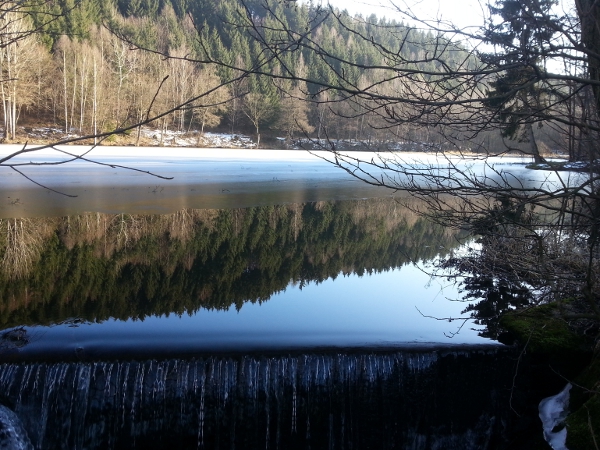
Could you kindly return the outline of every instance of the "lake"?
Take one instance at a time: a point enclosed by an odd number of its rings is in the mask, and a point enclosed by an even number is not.
[[[464,238],[459,231],[435,226],[406,207],[415,201],[391,190],[366,185],[326,161],[331,155],[292,151],[112,148],[96,148],[92,154],[105,166],[79,160],[65,165],[21,168],[40,187],[16,173],[0,178],[2,251],[0,271],[0,403],[15,412],[34,448],[172,448],[175,442],[180,448],[513,448],[528,441],[518,434],[536,427],[511,415],[509,401],[526,417],[536,416],[526,388],[533,383],[523,362],[518,392],[514,392],[517,356],[513,350],[481,336],[483,330],[461,313],[466,307],[456,284],[429,274],[437,259],[462,251]],[[496,161],[525,183],[549,182],[545,174],[526,171],[523,160],[506,158]],[[61,154],[50,151],[34,155],[38,162],[60,162]],[[139,171],[150,171],[173,180],[158,178]],[[117,166],[139,168],[136,173]],[[84,148],[65,147],[71,153]]]

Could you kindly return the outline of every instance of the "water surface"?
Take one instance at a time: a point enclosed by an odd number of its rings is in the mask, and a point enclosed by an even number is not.
[[[9,345],[12,334],[7,333],[4,358],[8,360],[71,359],[84,360],[186,356],[207,352],[332,348],[373,348],[424,345],[492,344],[479,336],[472,321],[437,320],[433,318],[460,318],[465,305],[456,301],[460,296],[455,285],[429,275],[424,263],[459,246],[459,234],[430,223],[399,205],[394,199],[379,199],[293,204],[225,210],[185,210],[169,215],[110,215],[97,213],[59,218],[8,219],[3,222],[4,234],[11,236],[4,254],[14,262],[5,266],[3,290],[4,328],[18,330],[25,345]],[[449,338],[462,325],[461,333]]]
[[[529,378],[515,378],[515,354],[479,334],[481,328],[463,315],[462,292],[442,277],[433,278],[426,272],[436,260],[461,250],[464,240],[459,231],[440,227],[414,214],[410,208],[422,206],[394,191],[365,185],[321,157],[304,152],[99,148],[92,153],[108,167],[77,160],[67,165],[22,167],[41,187],[14,173],[0,178],[0,403],[15,412],[35,448],[158,448],[378,448],[450,449],[517,448],[516,430],[535,428],[536,403],[530,400]],[[545,174],[526,171],[523,160],[497,160],[521,184],[552,182]],[[174,178],[166,180],[116,167],[120,164]],[[36,154],[37,161],[58,162],[61,154]],[[417,155],[423,165],[440,163],[434,156]],[[513,408],[526,419],[519,426]],[[518,376],[527,372],[522,361]],[[19,157],[24,163],[34,156]]]

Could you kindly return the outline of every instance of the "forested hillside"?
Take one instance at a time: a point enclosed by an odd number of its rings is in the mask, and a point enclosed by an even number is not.
[[[367,142],[394,140],[394,135],[400,134],[415,142],[435,141],[435,129],[400,125],[390,128],[365,112],[357,100],[349,101],[318,86],[296,81],[264,79],[257,76],[243,77],[232,83],[225,83],[237,77],[235,71],[222,65],[217,67],[197,62],[210,56],[240,66],[250,67],[262,58],[260,49],[248,31],[233,25],[240,15],[249,14],[268,25],[269,18],[258,1],[249,2],[245,11],[236,0],[62,0],[50,2],[43,1],[4,15],[2,28],[19,27],[14,33],[36,30],[27,37],[0,49],[1,82],[5,141],[23,140],[18,126],[50,126],[72,135],[90,135],[130,126],[165,111],[173,110],[151,124],[154,128],[183,132],[216,130],[260,136],[301,137],[307,133],[318,138],[361,140]],[[308,22],[316,25],[309,31],[313,40],[334,54],[357,62],[354,73],[344,73],[344,78],[360,88],[378,82],[360,71],[360,64],[385,66],[385,61],[376,47],[363,39],[355,39],[357,32],[393,48],[410,60],[424,59],[421,68],[436,64],[425,57],[433,36],[375,16],[351,18],[353,27],[343,27],[344,21],[334,20],[318,6],[288,2],[276,2],[277,15],[287,21],[286,26],[295,29]],[[336,60],[326,61],[311,52],[297,52],[294,56],[266,67],[275,74],[290,70],[309,79],[335,83]],[[464,64],[468,54],[454,48],[457,64]],[[139,132],[131,130],[129,140],[139,142]],[[176,108],[194,98],[185,108]]]

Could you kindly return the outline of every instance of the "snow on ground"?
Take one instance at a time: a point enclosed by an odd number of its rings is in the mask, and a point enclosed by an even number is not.
[[[140,135],[141,139],[140,145],[148,146],[185,147],[230,148],[255,148],[256,144],[252,137],[242,134],[216,133],[208,132],[203,134],[195,130],[184,132],[167,130],[163,132],[159,129],[142,126]],[[71,129],[69,133],[65,133],[64,129],[53,127],[19,127],[18,134],[29,142],[57,141],[78,138],[84,136],[76,129]],[[137,129],[133,129],[127,134],[118,136],[120,141],[126,140],[130,145],[137,140]]]
[[[156,147],[253,149],[257,147],[254,137],[237,133],[220,133],[210,132],[202,133],[197,130],[183,131],[162,130],[157,128],[142,126],[139,141],[136,129],[132,129],[128,133],[109,137],[106,141],[102,142],[102,146],[125,146]],[[324,139],[299,137],[295,139],[283,137],[276,137],[266,144],[267,147],[294,150],[320,150],[384,152],[408,152],[421,153],[460,152],[463,157],[469,154],[470,148],[457,148],[451,145],[443,145],[436,143],[396,140],[358,139]],[[18,135],[20,142],[49,143],[82,137],[78,129],[71,129],[69,133],[65,133],[64,129],[55,127],[19,127]],[[568,170],[576,170],[580,167],[564,167]]]
[[[168,130],[163,133],[159,129],[142,128],[141,134],[147,139],[153,140],[154,145],[162,145],[166,146],[189,147],[229,148],[255,148],[256,144],[249,136],[238,134],[216,133],[209,132],[202,134],[197,131],[192,131],[187,133]]]
[[[419,152],[437,152],[443,150],[441,145],[433,143],[384,140],[384,141],[379,140],[335,139],[315,139],[303,138],[297,140],[292,143],[293,148],[300,148],[312,150],[322,149],[327,150],[341,150],[384,151]]]
[[[167,130],[163,131],[159,129],[145,126],[141,128],[139,146],[215,148],[238,148],[251,149],[256,148],[256,143],[254,138],[248,135],[232,133],[218,133],[210,132],[202,133],[194,129],[188,132]],[[327,139],[305,138],[291,139],[283,137],[275,137],[276,146],[286,149],[305,150],[330,150],[375,151],[434,152],[442,150],[440,144],[387,140],[383,141],[368,139],[364,140],[350,139]],[[65,133],[63,129],[52,127],[19,127],[19,136],[30,142],[50,142],[78,138],[83,136],[76,129],[71,129],[69,133]],[[133,129],[127,134],[108,139],[103,145],[132,145],[137,142],[137,129]]]
[[[566,444],[567,430],[565,426],[564,421],[568,413],[569,396],[569,392],[572,386],[569,382],[559,394],[543,399],[539,405],[539,416],[543,424],[544,438],[554,450],[568,450]]]

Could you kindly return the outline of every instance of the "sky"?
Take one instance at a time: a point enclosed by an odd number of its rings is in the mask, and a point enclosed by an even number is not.
[[[412,11],[412,15],[423,21],[428,21],[433,24],[438,20],[448,23],[459,29],[476,33],[476,29],[484,25],[484,17],[489,16],[488,3],[495,3],[495,0],[355,0],[312,0],[316,3],[320,2],[324,4],[328,3],[340,9],[345,9],[352,14],[361,14],[366,17],[372,14],[390,19],[394,19],[408,23],[413,22],[399,11]],[[574,14],[574,0],[559,0],[554,8],[557,15],[562,16],[565,11]],[[556,61],[548,60],[547,65],[548,70],[559,72],[565,71],[561,60]],[[493,51],[493,49],[483,46],[479,40],[472,43],[480,50],[486,50]],[[418,28],[427,28],[421,23],[412,23]],[[462,40],[463,45],[469,46],[469,40]],[[470,31],[469,27],[474,27]]]
[[[378,16],[384,16],[388,18],[407,21],[397,10],[412,10],[417,17],[424,20],[434,20],[439,19],[450,22],[460,28],[469,27],[477,27],[483,25],[484,14],[488,12],[486,4],[495,0],[375,0],[312,0],[316,2],[329,3],[338,8],[347,10],[351,13],[359,13],[366,17],[374,13]],[[560,10],[570,10],[574,8],[574,0],[559,0],[556,7]]]
[[[374,13],[378,16],[384,16],[390,19],[398,19],[406,21],[406,18],[399,14],[397,10],[411,10],[421,19],[433,20],[439,18],[449,21],[460,27],[471,26],[478,26],[482,25],[482,6],[478,0],[456,0],[452,1],[444,0],[329,0],[330,4],[341,9],[346,9],[351,13],[359,13],[365,16],[370,15]],[[327,3],[327,0],[323,0],[323,3]]]

